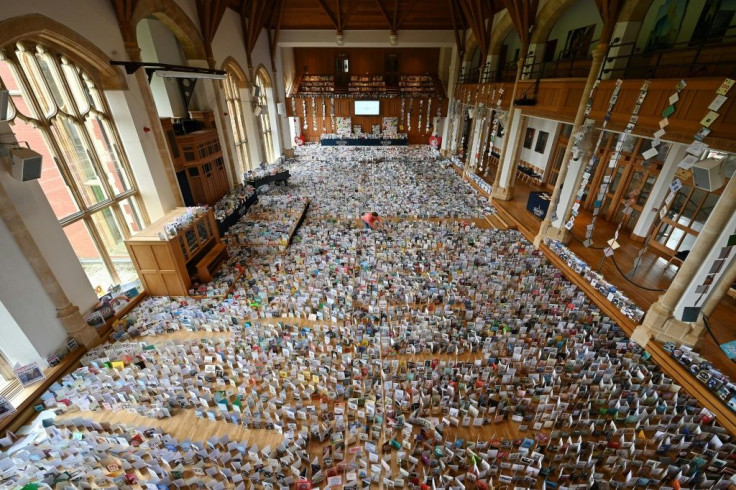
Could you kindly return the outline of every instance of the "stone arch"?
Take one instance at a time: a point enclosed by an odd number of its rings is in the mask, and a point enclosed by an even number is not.
[[[550,0],[538,11],[534,29],[531,37],[530,44],[542,44],[547,42],[550,33],[559,19],[577,0]]]
[[[654,3],[653,1],[631,0],[626,0],[621,9],[618,19],[619,22],[639,22],[643,21],[649,10]]]
[[[478,46],[477,39],[472,31],[470,31],[465,43],[464,54],[463,52],[462,63],[464,64],[470,62],[472,57],[473,53]]]
[[[510,16],[506,9],[498,14],[499,18],[495,26],[493,26],[488,53],[491,56],[498,56],[501,51],[501,47],[504,41],[514,27]]]
[[[261,76],[264,81],[264,86],[267,88],[273,88],[273,84],[272,79],[268,71],[264,65],[260,64],[255,72],[255,77]]]
[[[176,37],[188,60],[202,60],[206,58],[204,43],[198,28],[185,12],[172,0],[138,0],[131,19],[131,26],[135,27],[142,20],[148,17],[153,17],[162,22]]]
[[[41,14],[27,14],[0,21],[0,48],[23,40],[39,43],[67,57],[82,68],[102,90],[122,90],[128,88],[123,72],[110,64],[110,58],[93,43],[70,28]]]
[[[244,89],[248,88],[250,84],[246,75],[239,63],[231,56],[228,56],[223,62],[220,69],[224,70],[233,76],[239,88]]]

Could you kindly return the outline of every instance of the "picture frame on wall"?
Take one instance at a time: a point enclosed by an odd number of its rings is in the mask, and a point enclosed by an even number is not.
[[[524,140],[523,147],[527,149],[531,149],[532,147],[533,142],[535,134],[535,129],[533,128],[527,128],[526,131]]]
[[[549,133],[544,131],[540,131],[538,135],[534,150],[538,153],[544,153],[546,149],[547,140],[548,140]]]

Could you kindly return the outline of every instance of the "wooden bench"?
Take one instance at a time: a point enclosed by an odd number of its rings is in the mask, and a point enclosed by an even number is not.
[[[211,282],[214,274],[221,266],[228,257],[228,253],[224,243],[217,243],[196,265],[197,274],[201,282]]]

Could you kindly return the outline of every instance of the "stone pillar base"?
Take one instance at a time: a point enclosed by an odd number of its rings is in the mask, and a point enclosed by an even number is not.
[[[535,238],[534,244],[537,248],[546,237],[547,238],[560,242],[566,245],[571,241],[571,235],[568,229],[553,227],[550,222],[545,220],[540,228],[539,232]]]
[[[632,333],[630,337],[631,340],[643,348],[645,348],[652,336],[653,332],[648,328],[643,325],[638,325]]]
[[[288,148],[290,149],[284,149],[284,154],[286,157],[287,158],[294,158],[295,152],[296,151],[292,148]]]
[[[657,341],[664,342],[674,342],[677,344],[683,344],[692,347],[698,342],[705,326],[700,323],[689,323],[678,320],[672,316],[672,311],[664,307],[658,300],[651,305],[644,318],[641,327],[646,328]]]
[[[82,317],[78,307],[70,304],[67,307],[57,310],[57,316],[66,329],[68,334],[89,349],[97,345],[100,340],[96,330],[91,326],[86,323]]]
[[[683,344],[692,348],[699,341],[703,328],[694,323],[689,323],[680,321],[674,318],[670,318],[665,324],[663,330],[654,332],[655,339],[663,343],[670,341],[678,344]]]
[[[492,190],[491,198],[499,200],[508,201],[512,199],[513,195],[513,188],[506,188],[498,186],[494,186]]]

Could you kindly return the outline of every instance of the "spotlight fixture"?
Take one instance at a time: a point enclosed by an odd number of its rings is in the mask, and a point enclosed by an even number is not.
[[[344,37],[342,33],[338,33],[336,36],[336,44],[339,46],[343,46],[344,44]]]
[[[389,39],[390,44],[391,46],[395,46],[398,44],[398,40],[397,33],[395,32],[391,32]]]

